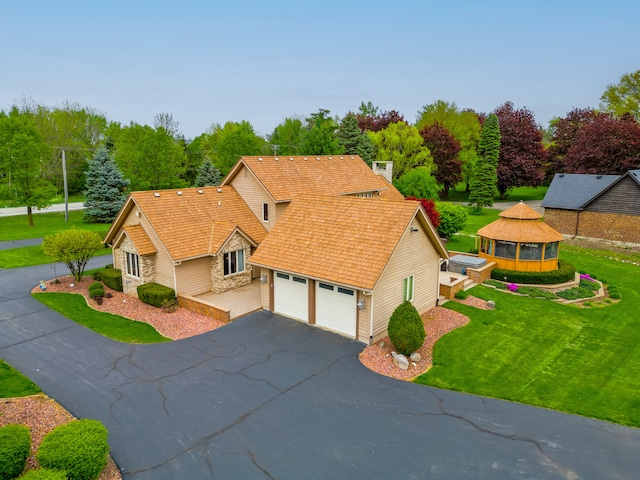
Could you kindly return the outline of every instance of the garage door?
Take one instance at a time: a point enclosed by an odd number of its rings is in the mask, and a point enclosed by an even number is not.
[[[355,338],[356,334],[356,292],[353,290],[322,282],[317,282],[316,291],[316,324],[326,328],[349,336]]]
[[[292,275],[279,272],[276,272],[274,282],[274,312],[300,320],[308,322],[308,290],[307,279]]]

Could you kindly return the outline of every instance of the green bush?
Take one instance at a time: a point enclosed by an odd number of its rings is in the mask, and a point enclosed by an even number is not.
[[[463,300],[467,299],[469,297],[469,293],[467,291],[463,290],[458,290],[460,291],[456,292],[455,297],[456,299]]]
[[[94,281],[101,281],[101,273],[99,272],[94,272],[92,276]]]
[[[99,281],[96,281],[92,283],[88,286],[89,290],[96,288],[103,288],[103,284]]]
[[[103,283],[114,290],[122,292],[123,290],[122,273],[120,269],[107,268],[101,272],[101,278]]]
[[[449,237],[463,229],[466,223],[468,214],[466,207],[448,202],[436,202],[436,209],[440,216],[440,223],[437,230],[440,235],[448,238]]]
[[[25,467],[27,458],[29,456],[31,444],[31,437],[29,428],[23,425],[10,424],[0,428],[0,480],[8,480],[16,478],[21,474]]]
[[[138,298],[145,303],[161,308],[164,301],[176,300],[175,291],[171,288],[153,282],[151,283],[143,284],[138,286],[137,289]]]
[[[399,353],[409,355],[422,346],[425,338],[425,334],[424,325],[419,314],[411,302],[406,301],[395,309],[389,321],[388,328],[388,334],[391,342]]]
[[[508,288],[504,282],[491,279],[486,279],[488,280],[485,280],[484,284],[492,286],[502,290],[507,290]]]
[[[595,281],[591,281],[586,279],[581,279],[579,285],[581,287],[590,290],[594,291],[598,291],[600,287],[599,283]]]
[[[89,289],[89,296],[92,298],[99,297],[103,297],[105,296],[105,292],[103,288],[101,287],[95,287],[97,288]]]
[[[524,287],[520,286],[517,291],[519,293],[525,295],[535,298],[545,299],[546,300],[556,299],[559,297],[555,293],[543,290],[539,288],[535,287]]]
[[[103,424],[97,420],[85,419],[74,421],[56,428],[45,436],[37,452],[37,460],[43,468],[65,471],[69,480],[89,480],[97,478],[106,465],[109,446],[107,441],[108,433]]]
[[[20,476],[20,480],[67,480],[67,476],[64,471],[55,470],[49,469],[35,469],[31,470],[21,477]]]
[[[613,285],[608,285],[607,288],[609,296],[611,299],[615,299],[617,300],[622,298],[621,292],[620,291],[617,286]]]
[[[524,272],[495,268],[491,274],[491,278],[497,280],[521,284],[556,284],[568,282],[575,278],[575,268],[569,263],[560,261],[558,270],[546,272]]]

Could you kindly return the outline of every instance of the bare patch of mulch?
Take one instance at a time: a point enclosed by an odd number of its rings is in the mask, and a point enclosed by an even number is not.
[[[25,471],[37,468],[38,464],[35,455],[39,446],[46,435],[56,427],[76,419],[54,400],[42,394],[32,396],[15,398],[0,399],[0,426],[11,424],[19,424],[26,425],[31,430],[31,454],[28,458]],[[122,477],[113,459],[109,456],[106,467],[101,473],[97,480],[121,480]]]
[[[409,380],[427,371],[432,365],[432,357],[433,347],[439,338],[453,330],[461,327],[469,323],[469,318],[462,314],[442,307],[435,307],[421,316],[425,328],[426,338],[421,348],[417,351],[422,358],[418,363],[411,362],[408,370],[402,370],[394,365],[391,353],[394,349],[388,337],[386,337],[375,345],[368,346],[360,353],[359,358],[363,365],[377,373],[401,380]]]

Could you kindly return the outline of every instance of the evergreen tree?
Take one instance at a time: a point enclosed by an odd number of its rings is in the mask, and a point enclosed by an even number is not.
[[[198,173],[194,184],[196,187],[213,186],[217,186],[221,181],[222,176],[220,170],[215,167],[209,160],[205,160],[198,169]]]
[[[498,194],[497,185],[497,169],[500,150],[500,129],[498,117],[492,113],[485,121],[481,133],[478,149],[478,158],[474,170],[470,185],[469,203],[475,205],[475,210],[479,212],[485,207],[493,206],[494,197]]]
[[[338,139],[344,148],[344,154],[351,155],[358,155],[371,167],[375,151],[374,146],[367,134],[362,132],[359,127],[357,118],[354,114],[349,113],[343,119],[337,132]]]
[[[86,180],[84,221],[90,223],[110,223],[115,219],[126,198],[125,192],[130,182],[124,178],[106,147],[102,146],[95,153],[93,159],[88,161],[89,168],[85,174]]]

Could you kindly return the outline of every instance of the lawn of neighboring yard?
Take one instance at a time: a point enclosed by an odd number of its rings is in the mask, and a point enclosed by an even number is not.
[[[640,266],[607,258],[614,254],[562,246],[561,258],[582,270],[606,280],[618,286],[624,297],[620,303],[602,308],[579,308],[531,298],[512,295],[482,286],[474,287],[470,293],[482,298],[496,300],[496,311],[484,311],[449,301],[445,307],[464,313],[472,319],[468,325],[443,337],[434,347],[434,367],[415,381],[423,384],[524,403],[597,418],[640,428],[640,318],[637,307],[640,297]],[[638,258],[633,256],[621,256],[627,260]]]
[[[94,231],[104,237],[111,224],[89,223],[83,221],[83,210],[77,210],[75,211],[69,211],[69,222],[65,221],[64,212],[37,213],[33,215],[34,226],[29,226],[28,223],[27,215],[3,217],[0,217],[0,241],[19,240],[33,238],[40,238],[73,228]]]
[[[9,398],[33,395],[41,392],[38,386],[10,365],[0,359],[0,398]]]
[[[39,301],[70,319],[102,335],[118,341],[130,343],[158,343],[172,341],[163,336],[150,325],[146,323],[130,320],[120,316],[102,312],[93,309],[88,306],[85,299],[82,295],[65,293],[39,293],[32,295]]]
[[[45,264],[54,263],[57,261],[52,257],[44,254],[40,245],[34,246],[21,247],[4,250],[0,250],[0,268],[8,269],[13,268],[17,268]],[[112,250],[109,248],[102,248],[95,253],[95,256],[110,255]]]
[[[502,200],[497,197],[495,198],[495,202],[506,201],[521,201],[542,200],[544,197],[548,189],[545,185],[540,187],[518,187],[509,192],[506,199]],[[465,188],[466,184],[461,183],[456,186],[456,188],[449,191],[449,200],[456,202],[468,202],[468,193],[465,192]]]
[[[478,229],[498,219],[501,210],[495,209],[484,208],[480,214],[473,213],[473,207],[466,207],[468,215],[466,223],[463,229],[449,238],[446,244],[447,249],[451,251],[468,252],[475,252],[476,248],[475,243]]]

